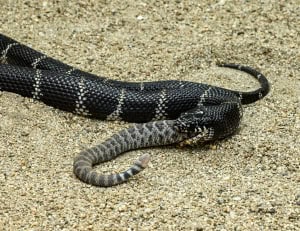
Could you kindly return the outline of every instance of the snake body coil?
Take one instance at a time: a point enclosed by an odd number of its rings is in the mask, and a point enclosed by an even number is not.
[[[0,75],[0,90],[14,92],[26,97],[31,97],[57,108],[79,114],[106,120],[121,120],[131,122],[137,122],[145,124],[137,124],[114,135],[104,143],[82,152],[74,160],[74,172],[78,178],[87,183],[98,186],[110,186],[122,183],[146,167],[150,157],[145,154],[137,160],[131,168],[122,173],[107,175],[101,175],[92,170],[92,166],[112,159],[126,151],[139,148],[177,143],[187,139],[196,139],[203,142],[225,137],[235,132],[239,125],[242,115],[242,104],[252,103],[265,96],[269,90],[268,80],[260,73],[249,67],[232,64],[221,64],[220,66],[241,70],[255,77],[261,84],[260,88],[251,92],[240,92],[212,86],[206,84],[183,81],[163,81],[134,83],[111,80],[81,71],[32,49],[6,36],[0,34]]]

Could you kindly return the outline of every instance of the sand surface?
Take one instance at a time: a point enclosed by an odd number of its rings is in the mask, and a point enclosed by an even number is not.
[[[73,159],[81,149],[100,143],[128,124],[93,120],[57,110],[38,102],[7,92],[0,92],[0,230],[300,230],[299,118],[300,42],[300,0],[280,1],[225,1],[133,1],[1,1],[0,19],[1,32],[78,68],[115,79],[133,81],[180,79],[212,84],[233,89],[248,90],[258,88],[258,83],[246,74],[232,70],[215,67],[216,61],[233,62],[252,66],[266,75],[272,86],[270,94],[262,100],[246,107],[240,131],[228,139],[209,145],[185,148],[167,147],[132,151],[110,162],[97,167],[98,171],[111,172],[123,170],[143,152],[153,155],[150,167],[127,183],[111,188],[98,188],[87,185],[75,178],[72,172]]]

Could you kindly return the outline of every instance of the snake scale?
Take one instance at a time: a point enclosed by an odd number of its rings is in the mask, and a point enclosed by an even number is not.
[[[0,90],[12,92],[41,101],[50,106],[82,115],[105,120],[120,120],[137,123],[130,128],[122,130],[101,144],[83,151],[74,159],[73,170],[74,174],[82,181],[92,185],[106,187],[116,185],[126,181],[132,176],[143,170],[151,158],[148,154],[144,154],[127,170],[123,172],[109,175],[102,175],[93,170],[93,165],[108,161],[127,151],[139,148],[177,143],[186,140],[195,140],[202,142],[220,139],[233,134],[239,126],[242,116],[242,105],[252,103],[264,97],[269,91],[269,84],[264,75],[250,67],[233,64],[219,64],[219,66],[241,70],[255,77],[260,82],[260,88],[250,92],[243,92],[235,91],[200,83],[170,80],[166,81],[144,82],[135,83],[112,80],[85,72],[63,63],[14,40],[0,33]]]

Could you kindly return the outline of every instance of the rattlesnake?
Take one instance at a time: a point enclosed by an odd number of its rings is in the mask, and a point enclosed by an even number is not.
[[[4,35],[0,35],[0,90],[14,92],[26,97],[31,97],[57,108],[86,116],[107,120],[120,120],[139,123],[127,129],[121,131],[99,145],[83,151],[75,158],[73,171],[78,178],[87,183],[98,186],[112,186],[123,182],[146,167],[150,157],[146,154],[142,155],[126,172],[109,175],[102,175],[92,170],[92,166],[112,159],[126,151],[139,148],[177,143],[187,139],[197,140],[201,142],[223,138],[235,132],[239,125],[242,115],[242,104],[252,103],[265,96],[269,91],[269,84],[265,76],[250,67],[233,64],[219,64],[219,66],[241,70],[255,77],[262,87],[252,92],[243,92],[235,91],[200,83],[173,80],[135,83],[112,80],[94,75],[77,69],[45,55]]]

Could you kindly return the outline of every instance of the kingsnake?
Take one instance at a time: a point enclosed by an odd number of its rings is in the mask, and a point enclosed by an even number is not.
[[[106,175],[99,174],[92,169],[93,165],[108,161],[129,150],[145,147],[171,144],[181,142],[185,140],[195,140],[202,142],[223,138],[230,135],[236,131],[242,117],[242,104],[252,103],[264,97],[269,91],[269,84],[264,75],[249,67],[233,64],[219,64],[219,66],[241,70],[255,77],[261,85],[259,89],[251,92],[242,92],[230,90],[205,84],[185,81],[163,81],[134,83],[111,80],[76,69],[16,41],[0,33],[0,90],[12,92],[39,100],[50,106],[86,116],[107,120],[120,120],[138,123],[129,128],[122,130],[101,144],[81,152],[74,160],[73,171],[79,179],[89,184],[106,187],[116,185],[126,181],[131,177],[145,168],[150,158],[148,154],[143,155],[127,170],[121,173]]]

